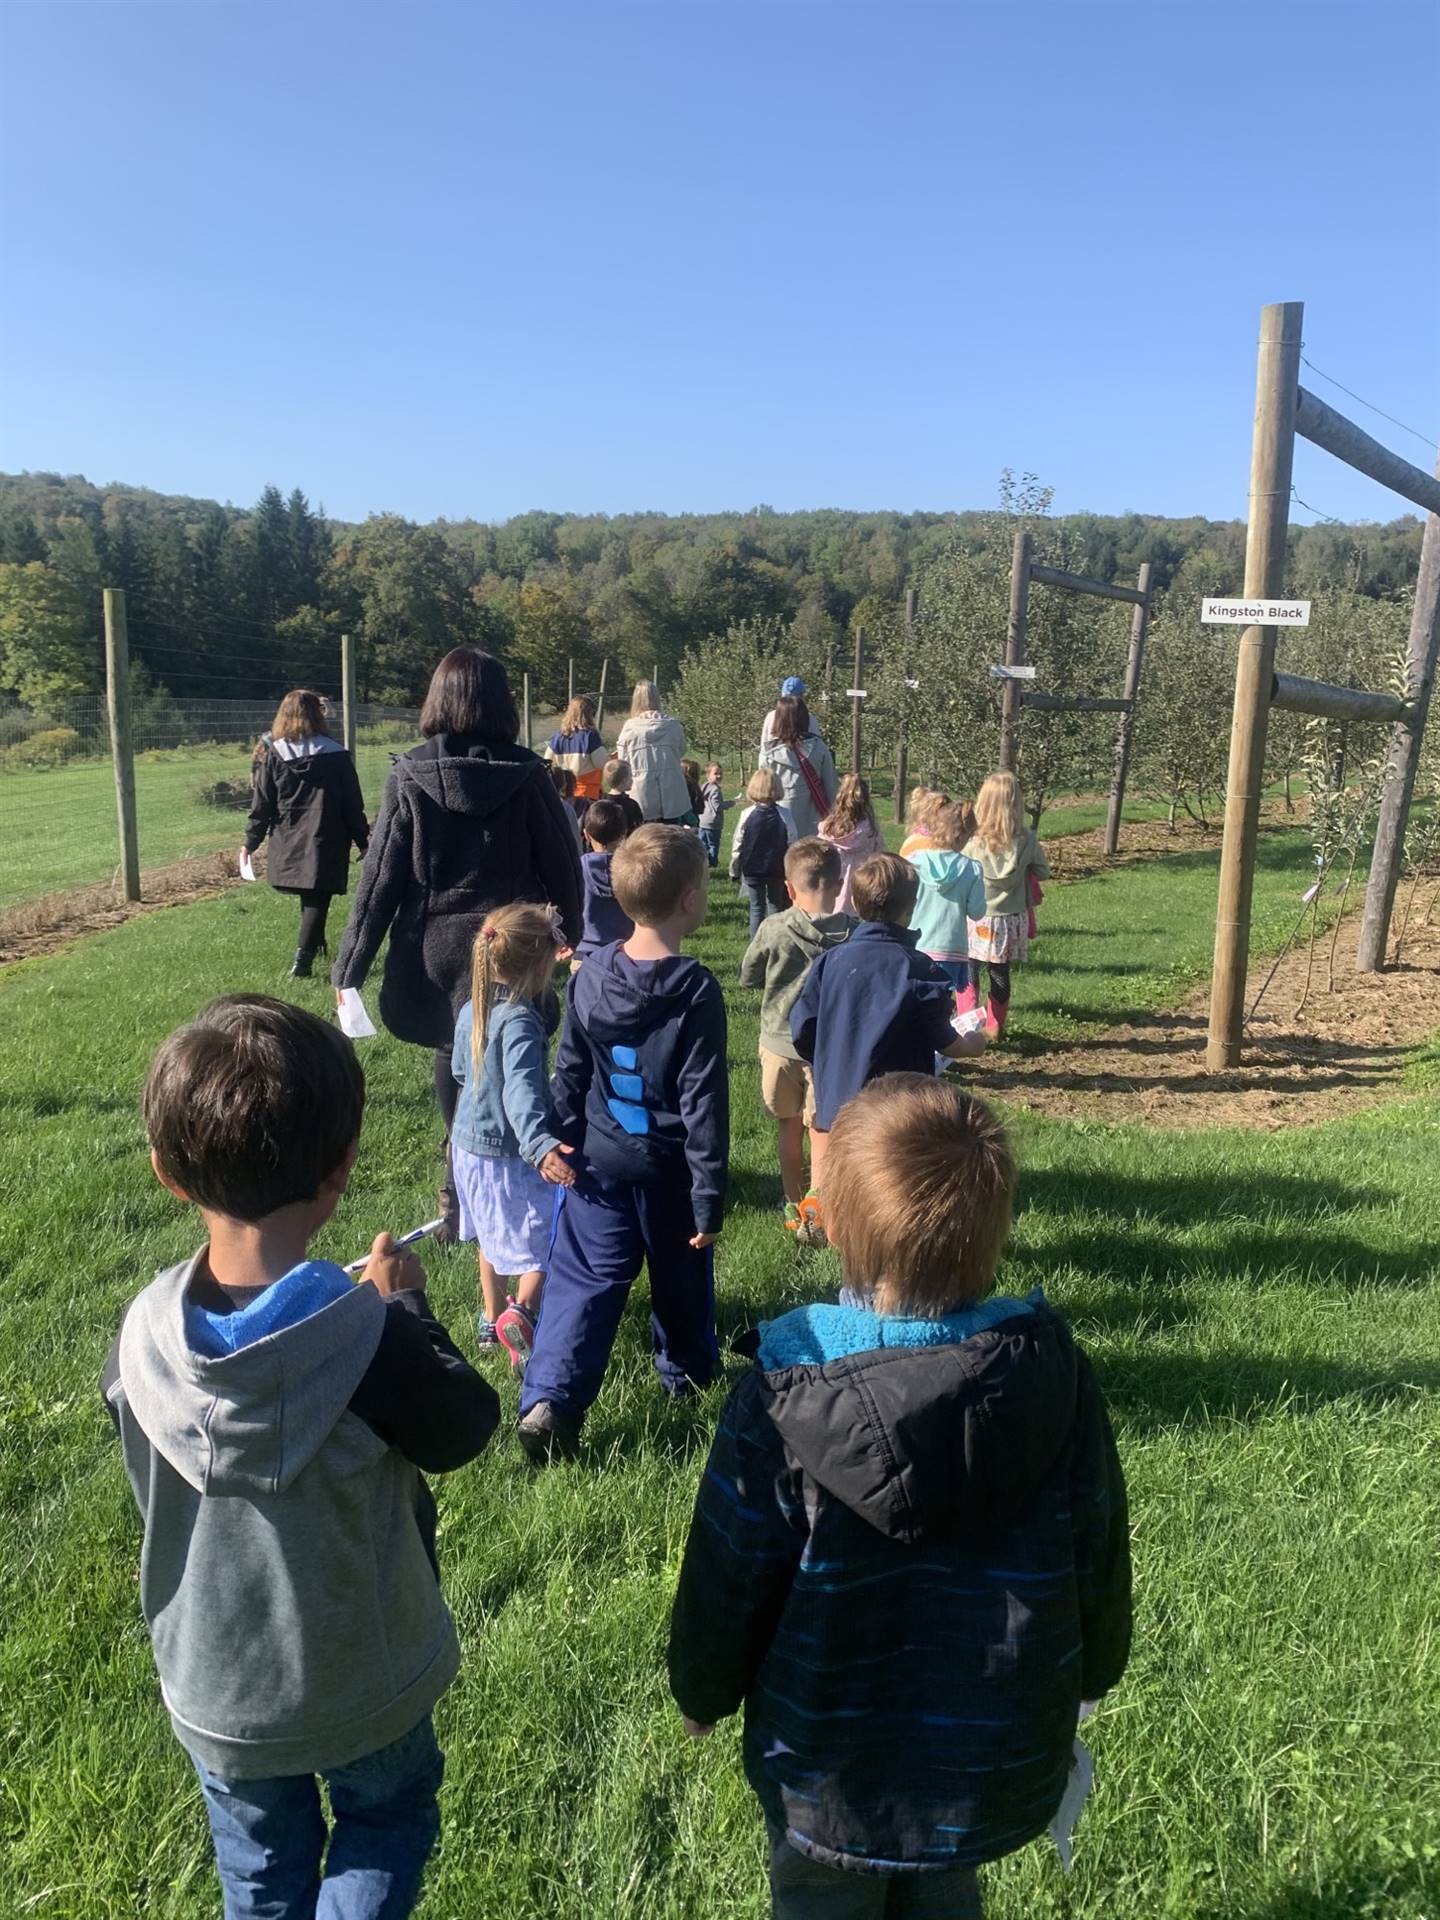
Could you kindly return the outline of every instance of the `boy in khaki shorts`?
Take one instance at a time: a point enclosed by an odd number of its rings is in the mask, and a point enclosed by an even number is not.
[[[802,989],[814,959],[847,940],[857,920],[834,909],[843,874],[839,849],[813,836],[793,843],[785,856],[785,884],[791,907],[764,920],[750,943],[739,970],[742,985],[762,988],[759,1053],[764,1107],[776,1119],[781,1176],[785,1199],[785,1226],[803,1244],[824,1244],[817,1206],[807,1210],[807,1199],[818,1172],[815,1137],[811,1138],[812,1168],[808,1182],[805,1164],[805,1134],[815,1119],[814,1089],[810,1068],[799,1056],[790,1032],[789,1011]]]

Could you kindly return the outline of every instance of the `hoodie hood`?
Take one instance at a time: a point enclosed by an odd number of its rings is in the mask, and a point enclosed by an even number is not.
[[[345,751],[342,743],[327,735],[311,735],[297,740],[269,738],[268,744],[280,759],[299,772],[306,770],[310,764],[327,755]]]
[[[649,1037],[678,1022],[711,975],[696,960],[682,953],[653,963],[630,963],[618,942],[597,949],[574,977],[571,991],[575,1010],[593,1041],[612,1050],[616,1044],[637,1052]]]
[[[139,1295],[127,1316],[120,1342],[120,1376],[131,1410],[151,1444],[192,1488],[203,1494],[253,1495],[285,1491],[315,1457],[346,1409],[378,1348],[386,1312],[374,1287],[361,1283],[312,1315],[228,1354],[212,1357],[193,1350],[186,1337],[186,1292],[204,1256],[165,1271]]]
[[[1002,884],[1014,879],[1020,871],[1034,863],[1037,845],[1036,836],[1032,828],[1022,827],[1017,840],[1008,848],[992,849],[976,835],[967,844],[964,850],[966,856],[977,861],[987,879]]]
[[[607,851],[598,852],[592,851],[582,857],[582,870],[586,892],[601,900],[609,901],[614,899],[611,871],[611,853]]]
[[[855,924],[853,917],[840,911],[814,916],[798,906],[785,916],[789,937],[812,956],[842,943],[849,938]]]
[[[507,806],[528,781],[548,777],[543,761],[527,750],[500,742],[475,740],[466,736],[443,734],[397,759],[394,772],[444,812],[482,819]]]
[[[970,1532],[987,1535],[1010,1523],[1052,1473],[1074,1427],[1079,1382],[1076,1353],[1068,1329],[1037,1292],[1025,1301],[998,1299],[938,1322],[902,1321],[842,1307],[811,1306],[763,1327],[760,1357],[768,1412],[789,1453],[812,1479],[876,1531],[906,1544]],[[862,1350],[846,1350],[854,1338],[867,1343]]]
[[[823,837],[843,853],[855,851],[859,847],[869,847],[877,838],[877,830],[868,824],[863,822],[848,833],[841,835],[831,832],[826,832]]]

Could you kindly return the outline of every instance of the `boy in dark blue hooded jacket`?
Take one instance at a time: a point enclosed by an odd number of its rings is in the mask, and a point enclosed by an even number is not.
[[[767,1823],[776,1920],[897,1916],[979,1920],[978,1866],[1020,1848],[1054,1820],[1067,1784],[1079,1707],[1118,1683],[1127,1661],[1132,1627],[1126,1489],[1100,1391],[1088,1362],[1038,1290],[1021,1299],[990,1294],[1010,1217],[1015,1170],[1003,1128],[979,1100],[934,1075],[895,1072],[869,1084],[836,1119],[821,1188],[852,1306],[809,1305],[762,1326],[758,1359],[729,1397],[702,1479],[673,1607],[669,1660],[672,1693],[695,1737],[744,1705],[744,1766]]]
[[[710,972],[679,949],[705,918],[709,867],[697,836],[675,826],[648,825],[626,838],[611,857],[614,896],[635,926],[629,939],[597,948],[570,980],[566,1023],[551,1092],[563,1151],[576,1155],[576,1183],[561,1191],[543,1302],[521,1396],[519,1437],[535,1461],[575,1451],[586,1412],[598,1394],[630,1288],[644,1263],[649,1271],[655,1364],[665,1390],[677,1395],[711,1383],[721,1370],[714,1324],[713,1242],[722,1224],[729,1142],[725,1009],[719,984]]]

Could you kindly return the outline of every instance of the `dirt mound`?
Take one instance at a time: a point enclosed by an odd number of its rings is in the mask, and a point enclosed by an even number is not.
[[[117,897],[118,883],[46,895],[0,912],[0,964],[53,952],[89,934],[157,910],[187,904],[240,884],[234,852],[203,855],[162,867],[141,870],[142,901],[128,903]],[[264,875],[263,849],[255,858],[256,875]]]
[[[1308,959],[1302,949],[1285,956],[1247,1029],[1244,1062],[1232,1072],[1210,1076],[1204,1064],[1209,988],[1200,990],[1181,1010],[1140,1017],[1088,1040],[1053,1045],[1023,1033],[965,1073],[968,1083],[1022,1107],[1057,1116],[1180,1129],[1215,1127],[1273,1130],[1327,1121],[1404,1096],[1404,1072],[1418,1047],[1440,1032],[1440,927],[1410,926],[1399,965],[1383,973],[1357,975],[1353,970],[1358,924],[1356,915],[1342,929],[1336,957],[1336,990],[1327,991],[1325,955],[1318,953],[1308,1003],[1299,1011]],[[1252,996],[1265,977],[1256,970]]]

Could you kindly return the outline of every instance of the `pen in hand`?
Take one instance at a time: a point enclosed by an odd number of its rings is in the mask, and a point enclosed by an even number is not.
[[[434,1233],[444,1224],[443,1219],[435,1219],[416,1228],[395,1240],[393,1244],[396,1248],[406,1247]],[[372,1255],[368,1254],[361,1258],[345,1265],[343,1270],[348,1274],[354,1275],[360,1273],[367,1265]]]

